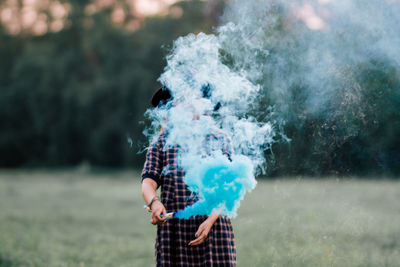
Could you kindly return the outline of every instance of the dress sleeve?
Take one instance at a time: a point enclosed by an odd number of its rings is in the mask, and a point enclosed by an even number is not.
[[[151,143],[146,154],[146,159],[142,172],[142,182],[144,178],[148,178],[153,179],[157,184],[159,187],[162,183],[161,174],[163,162],[162,157],[162,148],[160,145],[160,140],[158,137],[158,140],[154,142]]]

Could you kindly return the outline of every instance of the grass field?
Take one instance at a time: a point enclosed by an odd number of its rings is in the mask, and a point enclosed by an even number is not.
[[[2,171],[0,175],[0,266],[153,266],[155,229],[149,222],[150,217],[143,209],[138,173],[128,172],[91,174],[71,171],[63,172],[28,171]],[[256,189],[244,199],[237,218],[232,220],[236,238],[238,266],[400,266],[400,181],[347,180],[331,179],[321,181],[302,178],[270,181],[260,181]]]

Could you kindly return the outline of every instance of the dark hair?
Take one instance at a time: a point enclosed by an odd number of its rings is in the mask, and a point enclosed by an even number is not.
[[[152,95],[151,103],[153,107],[158,107],[162,106],[166,104],[173,99],[171,91],[165,86],[163,86],[155,92],[153,96]]]

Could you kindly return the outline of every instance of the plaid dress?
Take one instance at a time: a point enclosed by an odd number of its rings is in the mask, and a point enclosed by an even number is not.
[[[188,243],[196,238],[195,235],[201,223],[207,219],[207,216],[198,216],[188,219],[172,219],[163,224],[158,226],[155,249],[156,251],[156,266],[236,266],[236,252],[232,227],[229,218],[222,216],[218,218],[212,227],[207,237],[202,244],[195,246],[189,246]],[[178,166],[177,162],[178,148],[174,147],[164,149],[166,138],[165,134],[160,134],[157,140],[150,144],[146,157],[146,161],[142,173],[142,179],[146,178],[150,178],[157,182],[158,186],[161,186],[161,200],[167,211],[168,212],[175,212],[183,209],[187,206],[196,202],[196,198],[184,183],[183,178],[185,173],[183,169]],[[208,148],[219,147],[228,157],[231,150],[231,140],[224,134],[220,133],[217,135],[208,135],[205,143],[209,144]]]

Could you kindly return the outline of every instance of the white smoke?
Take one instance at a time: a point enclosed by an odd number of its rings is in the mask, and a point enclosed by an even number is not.
[[[321,116],[327,121],[339,118],[343,114],[359,117],[365,116],[366,109],[363,105],[363,93],[357,79],[357,69],[364,64],[368,64],[375,59],[384,59],[398,70],[400,69],[400,6],[397,1],[371,0],[367,1],[351,0],[296,0],[292,1],[276,0],[231,0],[223,17],[223,25],[217,28],[214,34],[191,34],[177,39],[167,60],[167,65],[159,81],[171,90],[174,98],[166,108],[158,108],[147,111],[156,126],[161,126],[168,131],[167,146],[179,145],[181,152],[180,158],[184,168],[190,170],[200,170],[204,140],[210,133],[221,131],[231,138],[234,154],[247,158],[253,173],[247,179],[254,180],[254,175],[265,170],[265,150],[271,147],[277,136],[284,137],[280,129],[283,121],[292,117]],[[199,188],[210,183],[203,180],[214,177],[189,177],[191,187],[201,192]],[[341,120],[344,137],[356,134],[358,127],[345,120]],[[204,209],[208,212],[214,208],[228,205],[222,201]],[[224,214],[235,214],[238,204],[229,210],[225,209]],[[237,196],[241,199],[246,190],[251,190],[256,184],[252,184]],[[203,97],[203,87],[209,87],[209,97]],[[221,106],[218,112],[214,112],[216,104]],[[211,154],[219,162],[219,156]],[[193,181],[199,181],[198,185],[193,185]]]

